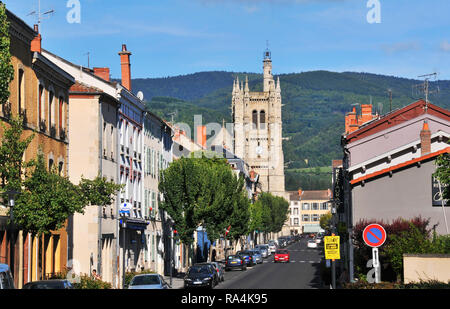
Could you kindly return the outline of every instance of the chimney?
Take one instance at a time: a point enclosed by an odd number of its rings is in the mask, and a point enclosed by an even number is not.
[[[300,189],[299,187],[298,192],[299,197],[301,197],[301,196],[303,192],[301,188]]]
[[[197,143],[202,146],[202,147],[206,149],[206,126],[198,126],[197,129]]]
[[[41,36],[39,32],[39,28],[38,25],[35,24],[34,26],[34,30],[37,34],[33,40],[31,42],[31,49],[30,47],[31,52],[36,52],[41,53],[41,44],[42,40]]]
[[[421,147],[421,154],[422,156],[427,154],[431,152],[431,132],[429,128],[428,122],[425,120],[423,124],[423,127],[420,133]]]
[[[131,91],[131,77],[130,58],[131,52],[127,51],[126,44],[122,44],[122,51],[118,53],[120,55],[121,63],[121,71],[122,77],[121,82],[124,87],[130,91]]]
[[[94,74],[99,77],[106,81],[110,82],[110,69],[105,67],[106,68],[98,68],[94,67],[93,70],[94,70]]]
[[[252,181],[255,179],[255,172],[256,171],[252,170],[250,172],[250,177]]]

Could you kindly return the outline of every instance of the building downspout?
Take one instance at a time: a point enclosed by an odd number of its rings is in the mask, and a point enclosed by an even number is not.
[[[346,205],[347,213],[347,221],[348,234],[349,266],[349,276],[350,282],[354,283],[354,249],[352,240],[353,228],[352,200],[352,190],[350,185],[349,172],[348,174],[349,162],[349,156],[350,152],[343,144],[344,156],[343,164],[344,180],[344,205]]]
[[[114,269],[115,287],[118,288],[120,287],[120,276],[119,278],[120,270],[119,271],[120,263],[120,228],[119,224],[120,214],[119,209],[120,211],[120,190],[116,195],[116,209],[115,214],[116,218],[115,222],[116,226],[115,225],[116,233],[116,243],[115,241],[116,249],[116,257],[114,260]],[[120,166],[119,162],[120,156],[120,152],[119,129],[119,110],[120,104],[118,104],[116,110],[116,132],[115,136],[116,154],[116,183],[120,183]]]
[[[98,209],[98,246],[97,251],[98,249],[97,256],[97,273],[101,276],[103,275],[102,270],[102,215],[103,205],[97,205]],[[100,96],[99,101],[99,112],[98,119],[99,127],[98,125],[99,135],[99,166],[98,175],[103,176],[102,170],[103,152],[103,130],[102,107],[102,100]]]

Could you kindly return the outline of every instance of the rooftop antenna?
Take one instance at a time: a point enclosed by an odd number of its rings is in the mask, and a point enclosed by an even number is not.
[[[425,107],[425,111],[427,110],[429,101],[428,100],[429,95],[431,94],[438,93],[439,91],[439,87],[436,89],[438,90],[430,91],[429,80],[432,78],[430,77],[434,77],[434,80],[436,80],[437,75],[436,71],[435,73],[428,74],[417,76],[420,78],[424,78],[424,82],[420,84],[416,85],[413,86],[413,90],[414,88],[418,90],[418,92],[423,92],[425,95],[425,100],[426,104]]]
[[[88,65],[87,67],[90,68],[90,52],[88,52],[83,55],[87,55]]]
[[[390,113],[392,110],[392,89],[389,89],[387,90],[389,94],[390,106]]]
[[[43,19],[47,19],[51,17],[51,13],[52,15],[55,11],[52,9],[42,13],[41,10],[41,0],[38,0],[38,10],[37,12],[35,11],[30,12],[27,16],[36,15],[37,19],[38,30],[39,29],[41,29],[41,23]]]

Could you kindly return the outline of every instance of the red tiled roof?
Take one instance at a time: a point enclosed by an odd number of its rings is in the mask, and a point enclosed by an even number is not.
[[[390,113],[377,120],[373,121],[353,132],[345,136],[346,144],[351,143],[391,127],[415,118],[426,113],[438,117],[447,121],[450,121],[450,111],[437,106],[430,103],[426,104],[425,100],[420,100],[395,111]],[[427,110],[424,109],[427,104]]]

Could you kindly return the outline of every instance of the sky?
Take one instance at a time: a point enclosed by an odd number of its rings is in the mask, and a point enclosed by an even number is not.
[[[120,60],[118,54],[123,43],[131,53],[132,78],[152,78],[182,75],[205,71],[262,72],[262,57],[267,44],[272,53],[273,74],[296,73],[316,70],[365,72],[417,79],[421,75],[437,72],[439,80],[450,80],[450,0],[214,0],[41,0],[41,12],[55,10],[53,14],[44,15],[40,29],[43,39],[42,44],[44,48],[76,64],[87,66],[94,67],[109,67],[113,78],[120,78]],[[37,14],[28,15],[33,11],[37,11],[39,0],[2,0],[8,9],[31,26],[37,22]]]

